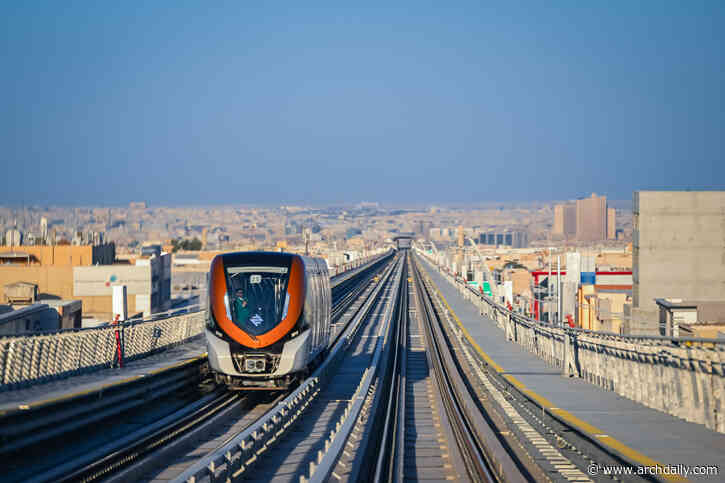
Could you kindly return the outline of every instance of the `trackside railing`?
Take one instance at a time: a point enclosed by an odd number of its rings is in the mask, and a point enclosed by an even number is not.
[[[677,338],[658,336],[631,336],[554,326],[534,320],[513,312],[486,296],[477,292],[441,268],[422,251],[416,251],[443,275],[463,296],[477,307],[480,314],[493,321],[504,333],[507,340],[519,344],[551,365],[560,369],[564,377],[580,377],[591,383],[645,405],[691,422],[702,424],[715,431],[725,433],[725,339]]]
[[[118,325],[104,325],[99,327],[39,332],[0,337],[0,392],[25,387],[29,385],[89,372],[105,368],[117,367],[127,361],[143,357],[167,348],[193,340],[203,334],[207,311],[205,305],[190,305],[155,314],[150,319],[126,321]],[[366,269],[390,253],[386,253],[366,258],[348,268],[348,272],[341,273],[333,279],[333,284],[343,281]]]
[[[180,344],[201,336],[206,318],[206,310],[154,321],[130,322],[77,331],[16,337],[7,337],[0,339],[0,391],[14,389],[31,384],[121,365],[126,361],[146,356],[158,351]]]

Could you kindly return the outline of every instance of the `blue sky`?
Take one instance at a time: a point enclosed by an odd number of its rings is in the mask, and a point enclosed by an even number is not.
[[[0,113],[0,204],[122,204],[135,199],[160,204],[339,202],[374,200],[389,202],[447,202],[520,201],[574,198],[594,191],[627,200],[636,189],[725,189],[724,141],[725,125],[725,1],[532,2],[364,2],[359,6],[343,6],[341,2],[13,2],[0,5],[1,108]]]

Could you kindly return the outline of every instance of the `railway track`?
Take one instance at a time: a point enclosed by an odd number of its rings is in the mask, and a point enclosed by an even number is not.
[[[416,304],[428,347],[428,361],[435,375],[444,408],[460,459],[464,462],[465,474],[472,481],[526,481],[533,478],[507,447],[502,444],[497,434],[500,430],[487,421],[477,402],[477,396],[470,392],[465,373],[461,372],[450,346],[442,324],[434,307],[434,302],[424,283],[419,270],[413,261],[413,278],[415,286]]]
[[[544,409],[529,395],[521,391],[501,374],[494,370],[478,353],[461,329],[447,304],[429,277],[421,270],[423,283],[431,297],[432,304],[452,351],[456,354],[456,362],[465,379],[470,392],[475,395],[476,404],[491,426],[496,428],[501,443],[515,458],[518,464],[536,481],[592,481],[587,469],[592,465],[617,466],[634,466],[629,461],[558,418],[548,410]],[[624,480],[631,481],[661,481],[655,477],[635,477]]]
[[[378,283],[373,283],[375,274],[369,272],[337,297],[330,354],[323,364],[295,390],[267,397],[216,391],[129,435],[37,476],[27,481],[165,481],[171,479],[178,481],[401,481],[422,479],[444,481],[591,481],[579,469],[593,460],[595,449],[562,441],[551,421],[543,421],[501,381],[490,374],[467,345],[431,282],[411,254],[405,251],[386,267]],[[596,461],[611,462],[597,453]]]
[[[159,476],[157,469],[164,466],[175,467],[180,456],[187,461],[191,457],[198,459],[216,447],[222,445],[256,421],[288,394],[282,393],[274,395],[271,401],[265,400],[265,394],[241,395],[218,388],[214,391],[212,381],[206,381],[206,395],[198,396],[172,410],[157,409],[153,406],[145,407],[149,402],[163,405],[167,400],[160,397],[148,397],[148,390],[157,391],[161,395],[187,389],[192,381],[189,377],[196,377],[192,385],[199,383],[197,366],[178,376],[179,371],[171,372],[172,378],[166,381],[162,375],[144,384],[139,392],[130,387],[117,398],[101,398],[87,410],[77,400],[68,401],[68,416],[49,408],[47,417],[28,422],[16,421],[18,437],[5,442],[6,454],[19,456],[28,461],[15,463],[16,472],[3,475],[10,481],[91,481],[102,479],[113,481],[129,481],[148,476]],[[387,260],[381,260],[335,287],[334,320],[338,329],[335,340],[342,336],[343,329],[361,308],[363,299],[369,296],[372,290],[371,281]],[[44,448],[49,444],[60,444],[62,440],[67,446],[67,450],[48,452]],[[54,456],[47,464],[31,462],[33,454],[39,457]],[[122,434],[104,428],[116,428],[120,424],[129,428]],[[134,417],[142,411],[157,415],[155,418],[146,416]],[[40,432],[25,431],[24,429],[41,428]],[[50,423],[44,427],[38,424],[47,419]],[[96,433],[112,433],[100,438]],[[97,411],[107,406],[109,411]],[[89,432],[87,426],[96,423]],[[124,416],[130,423],[122,423]]]
[[[527,475],[502,445],[479,411],[458,370],[430,301],[414,264],[408,265],[408,255],[401,255],[396,276],[389,280],[383,300],[388,299],[385,309],[387,321],[378,321],[381,326],[374,331],[376,352],[361,360],[367,365],[364,372],[355,374],[354,382],[339,393],[325,393],[309,413],[310,419],[294,438],[278,447],[285,457],[268,458],[262,466],[250,466],[245,479],[285,481],[398,481],[423,479],[489,481],[526,481]],[[371,338],[373,325],[369,324],[360,339]],[[357,349],[347,356],[350,365],[362,351]],[[186,481],[197,475],[185,474]],[[410,304],[410,289],[414,305]]]
[[[424,475],[426,479],[443,481],[460,480],[462,463],[457,454],[452,454],[448,442],[452,440],[446,413],[441,414],[441,401],[439,387],[428,362],[424,329],[415,304],[410,305],[410,300],[416,296],[414,287],[406,273],[398,314],[397,345],[393,358],[391,383],[384,424],[373,480],[377,482],[415,480]]]
[[[530,475],[525,473],[495,435],[496,430],[485,421],[456,364],[429,295],[414,261],[408,256],[407,276],[402,283],[395,351],[392,358],[386,399],[380,405],[377,419],[384,421],[377,429],[371,424],[371,434],[378,432],[382,435],[377,443],[370,441],[368,452],[376,455],[376,464],[365,474],[363,469],[360,476],[377,482],[426,480],[441,481],[526,481]]]

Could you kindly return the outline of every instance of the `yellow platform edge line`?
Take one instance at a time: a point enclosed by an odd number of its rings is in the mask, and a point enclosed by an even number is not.
[[[39,401],[26,405],[18,405],[17,408],[21,410],[26,410],[35,409],[44,406],[78,398],[96,392],[101,392],[114,387],[132,382],[146,377],[150,375],[156,375],[166,371],[170,370],[190,364],[207,357],[207,353],[188,359],[179,362],[169,366],[154,370],[144,374],[132,376],[103,386],[92,388]],[[1,416],[17,411],[15,410],[0,411]]]
[[[505,379],[526,395],[551,412],[555,412],[562,420],[586,434],[593,440],[616,451],[632,461],[642,466],[658,466],[663,468],[667,466],[649,457],[608,435],[601,437],[596,435],[604,435],[604,431],[584,421],[565,410],[560,408],[552,409],[557,407],[544,397],[531,390],[527,386],[510,374],[501,374]],[[506,371],[487,354],[481,348],[471,336],[434,282],[433,285],[436,292],[454,318],[457,324],[469,342],[489,366],[493,367],[496,372],[500,374]],[[674,475],[660,475],[665,479],[673,481],[688,481],[685,477]]]

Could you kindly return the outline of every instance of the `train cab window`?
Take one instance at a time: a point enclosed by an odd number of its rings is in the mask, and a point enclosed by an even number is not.
[[[226,266],[227,286],[229,291],[225,297],[225,308],[230,319],[239,327],[248,333],[255,335],[264,334],[279,324],[287,314],[289,303],[289,296],[287,292],[287,286],[289,275],[289,267],[271,266]]]

